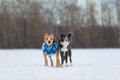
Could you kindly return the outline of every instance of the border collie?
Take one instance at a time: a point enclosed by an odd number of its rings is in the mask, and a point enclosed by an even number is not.
[[[60,37],[61,37],[59,41],[60,54],[61,58],[61,64],[63,67],[64,63],[65,60],[65,66],[68,66],[68,56],[69,58],[71,67],[72,65],[72,60],[71,55],[72,57],[71,49],[71,45],[70,47],[71,42],[71,38],[72,34],[68,33],[69,34],[61,34]]]

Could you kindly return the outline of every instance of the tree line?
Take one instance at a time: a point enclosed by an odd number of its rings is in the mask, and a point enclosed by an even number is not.
[[[96,2],[95,1],[85,0],[85,5],[82,5],[78,4],[78,0],[69,0],[71,1],[63,0],[52,0],[48,1],[44,0],[37,1],[31,0],[10,0],[12,1],[1,0],[0,5],[0,48],[41,48],[41,46],[43,42],[43,37],[45,33],[54,33],[56,37],[57,40],[59,40],[60,36],[58,36],[62,33],[71,33],[73,34],[72,39],[72,47],[75,48],[119,48],[120,46],[120,0],[108,0]]]

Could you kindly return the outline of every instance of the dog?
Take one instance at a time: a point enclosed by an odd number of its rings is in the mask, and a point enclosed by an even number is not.
[[[58,42],[55,41],[54,34],[53,33],[49,34],[47,32],[44,37],[44,41],[42,45],[42,47],[44,59],[45,64],[43,65],[48,66],[48,64],[47,55],[49,57],[51,64],[50,66],[54,66],[53,62],[52,57],[55,53],[56,57],[56,67],[60,67],[59,54],[59,49]]]
[[[71,45],[70,47],[71,42],[71,38],[72,34],[68,33],[69,34],[61,34],[60,37],[61,37],[59,41],[60,54],[61,58],[61,66],[63,66],[65,60],[66,65],[65,63],[65,66],[68,66],[68,55],[69,57],[71,67],[72,65],[72,60],[71,55],[72,57],[71,49]]]

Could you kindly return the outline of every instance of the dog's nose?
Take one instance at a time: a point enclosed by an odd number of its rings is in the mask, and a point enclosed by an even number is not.
[[[52,41],[48,41],[49,45],[51,42]]]
[[[66,38],[65,41],[68,41]]]

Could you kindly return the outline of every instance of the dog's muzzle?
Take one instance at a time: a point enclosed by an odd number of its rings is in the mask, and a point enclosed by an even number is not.
[[[51,41],[48,41],[49,44],[51,44]]]

